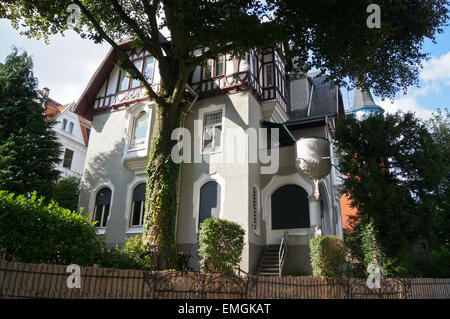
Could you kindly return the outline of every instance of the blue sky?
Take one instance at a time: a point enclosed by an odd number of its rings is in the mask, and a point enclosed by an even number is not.
[[[91,41],[80,39],[78,35],[72,31],[67,31],[64,37],[58,35],[50,38],[50,44],[46,45],[42,40],[28,39],[10,26],[9,21],[0,18],[0,33],[2,40],[0,46],[0,61],[3,62],[13,46],[24,49],[33,57],[34,65],[34,74],[38,79],[40,88],[46,87],[50,88],[50,97],[63,104],[76,101],[83,91],[87,84],[109,49],[109,45],[105,44],[101,45],[95,44]],[[420,88],[410,87],[406,96],[399,92],[394,101],[381,101],[378,97],[374,97],[376,102],[388,112],[394,112],[399,109],[413,111],[422,118],[428,118],[436,108],[450,108],[450,27],[446,27],[444,33],[437,36],[437,45],[428,40],[424,43],[423,52],[430,53],[430,60],[424,63],[424,67],[420,75]],[[352,106],[353,92],[343,89],[345,107],[348,108]]]

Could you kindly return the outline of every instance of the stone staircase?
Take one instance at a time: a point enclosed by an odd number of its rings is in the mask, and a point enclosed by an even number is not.
[[[258,270],[258,275],[263,276],[279,276],[279,246],[270,246],[266,247],[262,255]]]

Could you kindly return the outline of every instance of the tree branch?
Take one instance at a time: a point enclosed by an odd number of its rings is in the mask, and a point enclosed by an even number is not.
[[[148,82],[143,75],[130,60],[127,54],[120,46],[116,44],[114,40],[110,38],[100,25],[95,19],[87,8],[82,4],[80,0],[74,0],[75,4],[77,4],[85,15],[87,19],[91,22],[93,26],[104,40],[106,41],[111,45],[118,55],[120,60],[125,64],[124,68],[131,74],[136,78],[140,80],[144,85],[148,92],[149,96],[158,102],[162,102],[161,98],[159,97]]]
[[[144,44],[157,60],[160,60],[162,57],[162,53],[159,41],[153,41],[139,26],[135,20],[131,19],[127,13],[124,10],[120,4],[117,0],[110,0],[114,8],[119,15],[126,24],[137,34],[139,38]]]

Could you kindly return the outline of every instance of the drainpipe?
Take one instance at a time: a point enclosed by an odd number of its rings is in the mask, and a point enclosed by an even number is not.
[[[188,108],[186,113],[184,114],[180,120],[180,128],[184,128],[185,126],[185,118],[189,111],[190,112],[192,108],[196,102],[199,96],[199,95],[190,85],[186,84],[185,86],[192,95],[194,95],[194,99],[193,100],[190,104]],[[176,226],[175,233],[175,237],[174,239],[176,244],[177,234],[177,223],[179,211],[179,200],[180,196],[181,180],[181,165],[180,165],[178,177],[177,201],[177,209],[175,221],[175,228]]]

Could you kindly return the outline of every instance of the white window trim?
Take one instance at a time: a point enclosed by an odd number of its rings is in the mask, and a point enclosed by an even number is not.
[[[128,125],[126,141],[125,146],[125,153],[129,152],[133,152],[141,150],[147,149],[151,133],[152,121],[152,111],[151,104],[149,103],[138,102],[126,111],[125,117],[128,121]],[[148,129],[143,146],[135,148],[130,147],[133,143],[134,134],[136,121],[139,115],[144,112],[148,114]]]
[[[198,116],[198,120],[200,121],[201,125],[198,138],[200,139],[199,143],[200,149],[200,155],[210,155],[220,153],[222,152],[224,143],[225,119],[225,104],[220,105],[211,105],[211,106],[199,109]],[[221,142],[220,147],[210,150],[203,150],[203,142],[204,120],[204,116],[209,113],[219,112],[217,111],[222,111],[222,123],[221,138]]]
[[[194,209],[193,213],[193,217],[195,224],[195,233],[198,234],[199,230],[199,220],[200,198],[200,190],[202,186],[208,182],[213,181],[217,182],[220,186],[221,190],[220,207],[220,211],[219,218],[222,219],[224,214],[225,192],[225,179],[216,172],[212,174],[201,173],[200,177],[194,182],[193,203]]]
[[[113,184],[109,180],[106,182],[104,182],[97,185],[91,193],[89,204],[89,211],[92,215],[91,217],[91,221],[95,221],[95,206],[96,196],[99,191],[103,188],[104,188],[108,187],[111,191],[110,211],[106,222],[106,226],[104,227],[96,227],[97,234],[105,234],[108,223],[111,217],[112,213],[112,209],[114,201],[114,190],[115,188]]]
[[[277,237],[281,238],[282,232],[288,231],[290,235],[307,235],[311,233],[311,228],[301,228],[277,230],[272,230],[271,199],[272,194],[280,187],[291,184],[301,186],[307,193],[309,198],[313,192],[313,186],[298,173],[293,173],[293,174],[284,176],[278,175],[273,176],[269,183],[261,190],[262,206],[262,218],[266,223],[266,238],[267,244],[279,244]]]
[[[126,232],[127,234],[131,234],[142,233],[143,231],[143,226],[130,226],[130,221],[132,210],[133,203],[132,199],[134,190],[139,184],[147,182],[146,181],[146,177],[144,176],[136,176],[133,181],[128,184],[127,189],[126,209],[124,218],[126,223]],[[145,214],[145,209],[144,212]]]

